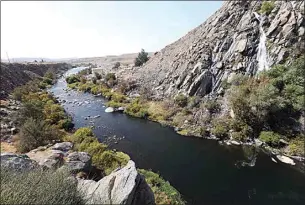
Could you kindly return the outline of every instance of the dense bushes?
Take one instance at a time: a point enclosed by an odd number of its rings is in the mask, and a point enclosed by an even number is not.
[[[295,139],[291,140],[288,147],[289,151],[288,151],[290,155],[294,155],[303,156],[304,158],[305,153],[304,146],[305,140],[305,136],[301,134],[302,135],[297,136]]]
[[[32,118],[28,118],[25,122],[21,128],[19,141],[17,149],[21,152],[27,152],[42,145],[45,145],[51,142],[51,140],[54,140],[59,138],[59,133],[50,126],[44,121],[38,120]]]
[[[259,136],[259,139],[269,145],[272,146],[276,147],[279,146],[280,140],[280,135],[271,131],[262,131]]]
[[[74,143],[74,148],[75,150],[89,153],[92,158],[92,163],[98,168],[104,171],[106,175],[108,175],[114,170],[119,167],[125,166],[129,160],[129,156],[121,152],[115,152],[110,150],[106,150],[107,146],[99,142],[95,137],[91,129],[89,128],[79,128],[73,135],[69,136],[66,137],[65,140],[70,141]]]
[[[262,3],[261,7],[259,11],[260,14],[268,14],[266,15],[270,14],[273,9],[274,9],[275,5],[273,1],[266,1],[262,2]]]
[[[128,104],[124,112],[129,115],[136,117],[142,118],[146,118],[148,117],[148,113],[147,106],[146,107],[144,103],[144,105],[140,102],[139,98],[137,98],[133,100],[132,101],[130,104]]]
[[[80,80],[76,75],[73,75],[66,77],[66,79],[65,79],[68,84],[77,83],[75,82],[80,82]]]
[[[300,132],[295,129],[299,118],[304,111],[305,104],[304,99],[305,94],[304,87],[304,56],[303,58],[298,59],[290,65],[281,65],[272,67],[270,70],[260,73],[258,78],[251,78],[247,79],[243,78],[234,81],[230,90],[229,97],[230,106],[233,110],[237,120],[250,127],[253,131],[253,137],[258,137],[260,133],[263,129],[272,132],[285,136],[289,139],[293,138]],[[272,146],[277,146],[277,141],[271,141],[268,143]],[[277,134],[274,139],[280,138]]]
[[[176,104],[180,106],[181,107],[185,107],[187,105],[188,101],[187,97],[186,96],[182,94],[178,94],[175,98],[174,100]]]
[[[141,169],[138,169],[139,173],[145,176],[146,181],[152,189],[154,193],[155,197],[155,200],[156,204],[177,204],[181,205],[186,203],[185,202],[182,198],[180,194],[175,188],[171,186],[169,182],[165,181],[164,179],[154,172]]]
[[[34,170],[30,172],[16,172],[7,169],[1,168],[1,192],[0,203],[3,204],[72,204],[70,205],[79,204],[85,204],[80,194],[77,190],[77,184],[72,180],[68,178],[69,173],[64,170],[55,172],[52,170]]]
[[[14,98],[22,101],[22,106],[19,112],[19,118],[18,120],[20,124],[21,130],[20,134],[18,135],[17,142],[18,150],[21,152],[26,152],[39,146],[48,144],[52,140],[61,138],[63,134],[59,129],[71,130],[74,126],[70,118],[66,114],[63,108],[58,104],[56,99],[50,94],[45,91],[42,91],[38,88],[41,81],[33,81],[23,86],[17,87],[12,95],[16,97]]]
[[[207,100],[204,104],[205,108],[209,111],[210,114],[220,111],[220,104],[215,100]]]
[[[220,118],[216,118],[212,120],[212,125],[211,134],[215,135],[218,138],[222,140],[227,138],[229,137],[230,123],[230,119],[229,121],[227,117],[224,117]]]

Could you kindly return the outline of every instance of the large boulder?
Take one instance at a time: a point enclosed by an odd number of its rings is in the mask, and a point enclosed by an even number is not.
[[[11,153],[1,153],[1,168],[5,168],[21,171],[31,170],[39,166],[38,165],[34,160],[29,159],[27,155],[19,155]]]
[[[126,166],[120,169],[113,172],[109,175],[96,182],[92,180],[88,180],[78,179],[78,189],[83,195],[88,204],[151,204],[155,204],[155,200],[152,191],[146,182],[143,176],[138,173],[135,166],[134,162],[130,160]]]
[[[73,172],[84,171],[89,171],[91,167],[91,158],[89,154],[85,152],[73,152],[68,155],[66,159],[66,163],[65,163],[68,168]]]

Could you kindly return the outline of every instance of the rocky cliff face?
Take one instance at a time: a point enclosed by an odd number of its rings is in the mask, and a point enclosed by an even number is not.
[[[67,70],[72,67],[71,66],[71,65],[65,63],[49,64],[29,64],[9,63],[1,63],[0,88],[1,87],[0,99],[3,99],[7,97],[7,96],[15,87],[20,86],[25,84],[31,80],[36,77],[41,77],[48,71],[50,71],[56,73],[61,72]]]
[[[275,64],[289,63],[293,59],[301,55],[304,50],[304,33],[305,29],[304,10],[304,1],[279,1],[273,2],[273,8],[270,14],[258,14],[263,2],[255,1],[229,1],[224,3],[222,7],[205,22],[177,41],[163,48],[160,52],[156,52],[146,64],[134,72],[134,76],[145,86],[152,88],[155,95],[161,97],[167,97],[176,95],[178,93],[184,93],[191,96],[195,95],[200,96],[204,96],[211,93],[215,93],[221,89],[221,82],[229,78],[236,73],[240,73],[254,75],[259,71],[265,69]]]

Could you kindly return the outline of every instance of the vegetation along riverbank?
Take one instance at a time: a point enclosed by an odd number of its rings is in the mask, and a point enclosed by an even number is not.
[[[35,153],[46,154],[52,145],[54,146],[63,142],[71,142],[73,146],[70,152],[83,153],[89,154],[92,162],[92,168],[89,170],[85,170],[74,172],[75,176],[81,176],[90,179],[99,180],[111,174],[113,171],[126,166],[130,158],[127,154],[110,149],[96,138],[90,128],[85,127],[74,130],[74,125],[71,118],[65,111],[52,94],[48,93],[46,89],[51,86],[56,80],[56,73],[48,72],[41,78],[33,80],[22,86],[15,88],[11,95],[11,99],[6,100],[20,102],[20,108],[13,113],[11,118],[15,123],[17,128],[15,134],[9,139],[2,140],[5,145],[7,140],[16,148],[17,154],[32,157],[35,159],[42,158]],[[183,204],[184,202],[179,192],[160,176],[150,171],[140,169],[139,171],[145,178],[148,184],[153,192],[156,204],[162,203]],[[8,202],[21,203],[32,203],[41,202],[38,196],[33,202],[26,198],[21,200],[20,196],[13,198],[8,195],[13,192],[17,196],[24,190],[21,184],[15,188],[9,184],[17,183],[12,176],[8,175],[7,171],[3,170],[1,173],[1,178],[3,177],[8,185],[1,192],[1,197],[4,203]],[[58,203],[64,202],[69,204],[79,200],[78,203],[81,203],[81,199],[77,199],[80,195],[76,193],[76,188],[71,184],[64,185],[65,181],[58,181],[63,187],[68,186],[72,187],[70,191],[74,190],[75,196],[71,196],[71,201],[65,201],[65,197],[60,201],[54,201]],[[25,177],[29,181],[36,176],[40,178],[44,178],[52,173],[48,171],[42,173],[38,171],[31,174],[20,175],[20,177]],[[38,186],[50,186],[56,188],[56,186],[49,183],[55,183],[55,179],[48,181],[44,181],[44,185],[40,183]],[[45,166],[49,165],[51,159],[47,158],[43,163]],[[1,145],[1,153],[6,152],[5,148]],[[61,194],[54,191],[54,197]],[[60,175],[60,179],[67,174]],[[43,187],[40,191],[43,194],[44,189]],[[0,105],[5,109],[6,105]],[[58,166],[57,160],[54,166]],[[8,155],[4,154],[2,158]]]

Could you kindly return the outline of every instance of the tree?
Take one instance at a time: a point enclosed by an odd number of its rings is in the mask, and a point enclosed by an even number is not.
[[[146,53],[144,49],[142,49],[140,53],[139,52],[137,59],[136,57],[134,64],[135,62],[135,66],[140,66],[142,65],[149,60],[148,55],[147,51]]]
[[[120,66],[120,62],[116,62],[114,66],[113,65],[113,69],[118,69]]]

